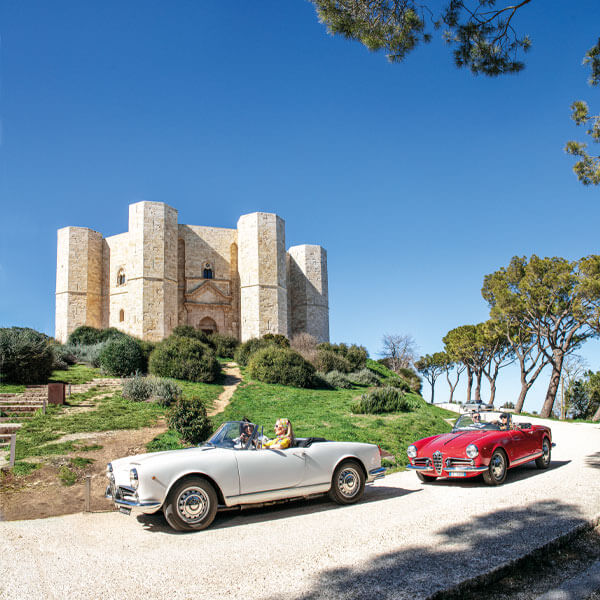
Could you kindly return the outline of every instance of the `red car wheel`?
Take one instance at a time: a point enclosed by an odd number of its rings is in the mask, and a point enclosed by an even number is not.
[[[484,482],[490,485],[500,485],[505,481],[508,468],[508,461],[505,452],[501,449],[496,449],[491,457],[488,470],[483,473]]]
[[[549,467],[551,460],[551,445],[548,438],[544,436],[542,444],[542,449],[543,455],[535,460],[535,463],[538,469],[545,469]]]

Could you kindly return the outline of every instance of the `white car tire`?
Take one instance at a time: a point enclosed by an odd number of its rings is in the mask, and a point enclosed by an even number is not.
[[[177,531],[198,531],[207,528],[214,520],[218,506],[217,494],[212,484],[202,477],[193,476],[183,479],[174,485],[168,495],[163,511],[168,524]]]
[[[363,495],[365,484],[365,476],[362,466],[355,460],[348,459],[341,462],[335,469],[332,479],[332,484],[329,493],[329,497],[334,501],[340,504],[352,504],[359,501]]]

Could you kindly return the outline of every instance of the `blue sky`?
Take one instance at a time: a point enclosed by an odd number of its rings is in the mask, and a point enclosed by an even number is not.
[[[319,243],[328,249],[332,340],[363,343],[376,357],[383,333],[412,333],[422,353],[441,350],[441,338],[454,326],[486,320],[488,312],[480,293],[483,276],[508,263],[512,255],[564,256],[571,259],[598,252],[599,190],[583,188],[571,171],[572,161],[562,150],[566,140],[582,137],[568,117],[571,101],[584,98],[598,111],[598,92],[588,87],[581,57],[597,41],[600,5],[596,0],[536,0],[518,15],[517,26],[534,40],[524,73],[490,80],[453,67],[451,53],[438,41],[417,50],[401,65],[394,65],[358,44],[329,36],[305,0],[247,2],[193,1],[20,2],[8,0],[1,5],[0,110],[2,140],[0,148],[0,325],[26,325],[53,334],[56,245],[56,229],[67,225],[90,226],[107,236],[127,230],[127,205],[140,200],[165,201],[179,210],[179,222],[234,227],[239,215],[255,211],[276,212],[286,220],[287,244]],[[498,380],[499,397],[513,400],[518,390],[518,374],[508,370]],[[600,344],[592,341],[582,351],[592,369],[600,369]],[[548,378],[543,375],[525,407],[539,408]],[[443,397],[448,386],[440,381],[436,392]]]

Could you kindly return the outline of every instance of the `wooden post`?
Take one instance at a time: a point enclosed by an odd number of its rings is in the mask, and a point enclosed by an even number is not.
[[[10,454],[9,465],[11,468],[14,467],[15,461],[16,439],[16,434],[12,434],[10,437]]]
[[[45,415],[47,411],[47,397],[44,397],[43,402],[43,414]]]
[[[91,500],[91,476],[87,475],[85,479],[85,512],[91,512],[90,508]]]

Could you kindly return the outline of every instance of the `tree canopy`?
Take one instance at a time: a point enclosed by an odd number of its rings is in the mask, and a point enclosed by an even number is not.
[[[515,18],[518,12],[533,0],[522,0],[516,4],[496,7],[496,0],[448,0],[440,5],[436,2],[418,2],[414,0],[310,0],[315,6],[319,19],[332,35],[341,35],[349,39],[359,41],[372,51],[384,51],[390,62],[400,62],[420,44],[431,42],[433,30],[442,30],[443,39],[452,47],[455,64],[459,67],[468,67],[473,73],[494,76],[521,71],[525,67],[521,57],[532,46],[528,35],[518,33],[515,27]]]
[[[484,278],[483,295],[490,305],[492,317],[498,320],[518,323],[536,341],[541,352],[552,367],[552,372],[541,415],[547,418],[552,412],[564,359],[587,339],[596,335],[600,327],[600,256],[592,255],[573,262],[560,257],[542,258],[532,255],[529,260],[525,257],[514,257],[507,268],[502,268]]]

